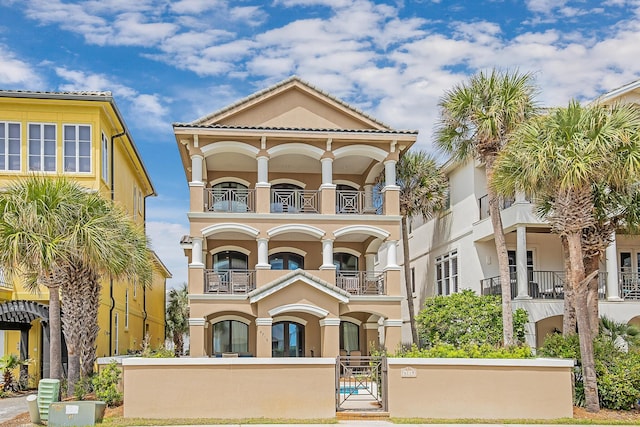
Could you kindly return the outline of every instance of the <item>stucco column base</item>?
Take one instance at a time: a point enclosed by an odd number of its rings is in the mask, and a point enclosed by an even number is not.
[[[256,337],[256,356],[268,358],[272,357],[272,351],[271,347],[272,343],[272,328],[273,318],[257,318],[256,321],[257,330]]]
[[[395,185],[391,186],[385,186],[382,190],[384,200],[383,207],[383,211],[384,215],[400,215],[400,187]]]
[[[518,296],[513,299],[516,300],[531,300],[532,298],[532,297],[527,295],[523,296],[519,296],[521,295]]]
[[[197,264],[195,265],[189,265],[188,272],[188,284],[189,294],[204,294],[204,264]]]
[[[189,182],[190,200],[190,212],[204,212],[204,182]]]
[[[270,191],[271,185],[268,183],[257,183],[255,187],[256,191],[255,198],[256,209],[256,213],[270,213]]]
[[[339,332],[340,318],[324,318],[326,319],[321,319],[319,323],[321,328],[321,357],[337,357],[339,354],[340,345],[339,338]]]
[[[618,296],[612,296],[605,299],[609,302],[623,302],[624,300],[624,299]]]
[[[320,188],[320,213],[326,215],[336,215],[336,185],[332,184],[322,184]]]
[[[393,353],[400,349],[402,344],[402,327],[403,321],[400,319],[389,319],[384,322],[385,330],[385,339],[384,346],[388,352]]]
[[[205,335],[206,331],[205,326],[205,319],[201,318],[189,318],[189,353],[190,357],[203,357],[207,356],[205,346]]]

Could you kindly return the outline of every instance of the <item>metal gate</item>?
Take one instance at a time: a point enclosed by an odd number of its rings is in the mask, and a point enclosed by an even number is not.
[[[350,410],[361,411],[386,411],[387,407],[387,360],[385,356],[338,356],[336,363],[336,411]]]

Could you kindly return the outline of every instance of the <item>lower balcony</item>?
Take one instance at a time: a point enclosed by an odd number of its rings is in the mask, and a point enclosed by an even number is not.
[[[562,300],[564,297],[564,288],[566,281],[566,275],[564,271],[540,271],[534,270],[528,272],[529,279],[528,288],[528,296],[534,299],[545,299]],[[638,276],[636,273],[635,278],[635,282],[629,279],[625,285],[624,275],[620,285],[620,296],[626,299],[636,299],[640,300],[640,291],[638,288]],[[501,289],[500,276],[480,280],[481,284],[482,295],[501,295]],[[598,276],[598,298],[602,299],[606,298],[606,280],[607,276],[606,272],[600,272]],[[511,273],[511,293],[513,299],[518,295],[516,274]]]
[[[217,270],[209,269],[204,271],[204,293],[209,294],[238,295],[248,293],[257,288],[257,270]],[[337,271],[331,279],[335,278],[335,286],[346,291],[352,295],[386,295],[387,291],[386,280],[387,272],[363,271]],[[263,274],[260,280],[262,285],[289,273],[291,270],[259,270]],[[332,270],[326,271],[308,271],[312,274],[317,273],[321,278]],[[325,280],[330,278],[324,276]]]

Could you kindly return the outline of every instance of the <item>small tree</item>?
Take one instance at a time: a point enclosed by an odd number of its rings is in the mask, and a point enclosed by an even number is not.
[[[479,296],[470,290],[465,290],[448,296],[434,296],[426,299],[424,308],[417,317],[418,326],[422,340],[428,345],[432,345],[436,343],[447,343],[457,347],[469,344],[487,344],[498,346],[502,344],[503,331],[502,318],[502,304],[499,296]],[[525,309],[517,309],[514,314],[514,335],[521,344],[524,340],[524,327],[528,317]]]
[[[171,289],[169,293],[169,300],[166,312],[166,335],[173,338],[175,357],[184,354],[184,335],[189,332],[189,327],[188,320],[189,316],[188,297],[188,288],[185,282],[181,287],[176,289]]]
[[[28,364],[28,361],[23,361],[17,356],[13,354],[8,354],[0,358],[0,370],[2,370],[3,380],[3,386],[2,390],[5,392],[10,391],[17,391],[19,388],[14,376],[13,371],[19,367]]]

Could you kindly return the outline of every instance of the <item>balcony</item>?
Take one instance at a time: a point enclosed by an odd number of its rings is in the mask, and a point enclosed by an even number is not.
[[[620,297],[627,300],[640,300],[640,274],[636,273],[632,273],[622,272],[620,275]]]
[[[227,212],[238,213],[255,212],[255,189],[205,189],[205,211],[214,212]]]
[[[485,195],[478,199],[479,215],[479,219],[482,220],[490,217],[488,195]],[[512,206],[515,201],[515,198],[504,198],[500,200],[500,210],[506,209]]]
[[[348,292],[352,295],[385,295],[385,272],[359,271],[343,271],[336,273],[336,286]]]
[[[256,288],[255,270],[205,270],[204,275],[204,284],[205,286],[204,293],[209,294],[223,294],[227,295],[242,294],[248,293]]]
[[[528,294],[532,299],[543,299],[562,300],[564,297],[564,287],[566,279],[565,271],[539,271],[531,270],[527,273],[529,277]],[[500,276],[480,280],[481,284],[482,295],[501,295]],[[606,272],[600,272],[598,276],[598,298],[603,300],[606,296]],[[516,273],[511,273],[511,293],[513,299],[518,295]],[[640,292],[638,295],[640,300]]]
[[[271,202],[270,213],[320,213],[319,203],[320,197],[320,192],[316,190],[305,190],[283,189],[273,189],[271,192]]]
[[[338,190],[340,191],[336,191],[336,214],[369,214],[382,215],[382,198],[379,194],[376,201],[375,192],[372,196],[374,200],[369,200],[369,203],[367,204],[366,196],[364,191]]]

